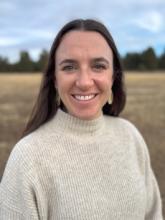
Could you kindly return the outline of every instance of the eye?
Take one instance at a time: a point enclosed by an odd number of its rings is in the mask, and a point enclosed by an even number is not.
[[[72,71],[76,69],[76,66],[72,64],[69,64],[64,66],[62,68],[63,71]]]
[[[93,65],[93,69],[96,69],[94,70],[99,71],[107,69],[106,65],[104,64],[98,63]]]

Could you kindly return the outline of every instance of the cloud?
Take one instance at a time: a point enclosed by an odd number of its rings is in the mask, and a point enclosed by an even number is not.
[[[1,15],[5,14],[7,11],[9,13],[10,11],[10,13],[14,11],[16,8],[14,3],[7,1],[1,0],[0,7],[0,11]]]
[[[16,39],[8,37],[0,37],[0,47],[4,47],[9,46],[16,45],[20,42],[19,39]]]
[[[29,49],[29,52],[33,60],[36,60],[34,61],[38,60],[39,55],[41,52],[41,48],[31,48],[33,49]]]
[[[165,16],[165,0],[117,0],[113,1],[105,0],[100,1],[92,0],[59,0],[47,0],[49,1],[41,0],[0,0],[0,48],[0,55],[9,56],[10,60],[15,60],[21,50],[27,50],[31,53],[32,57],[36,57],[40,50],[45,49],[49,49],[56,34],[63,25],[71,19],[80,18],[94,18],[103,22],[109,29],[113,36],[119,50],[123,53],[134,50],[141,50],[146,48],[149,44],[155,48],[165,45],[165,28],[164,24]]]
[[[152,32],[156,33],[162,30],[164,24],[163,23],[163,17],[159,12],[155,11],[149,11],[151,12],[144,13],[138,17],[139,18],[134,19],[134,23],[139,27],[143,29],[145,29]]]

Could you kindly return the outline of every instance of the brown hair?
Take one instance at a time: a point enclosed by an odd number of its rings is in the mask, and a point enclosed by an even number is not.
[[[55,59],[56,51],[61,42],[64,35],[70,31],[76,30],[89,31],[94,31],[100,33],[105,39],[112,50],[113,54],[113,84],[112,89],[113,97],[113,101],[110,106],[107,102],[103,107],[103,114],[114,116],[118,116],[125,106],[126,96],[124,88],[124,84],[123,73],[119,54],[114,41],[111,35],[105,26],[101,23],[95,20],[87,19],[86,20],[80,19],[76,19],[66,24],[59,32],[54,40],[50,51],[49,56],[47,67],[42,79],[42,81],[37,99],[33,109],[29,120],[23,133],[22,137],[34,131],[40,126],[49,120],[55,115],[58,108],[58,96],[57,92],[54,87],[55,77]],[[61,101],[60,107],[63,108],[64,106]]]

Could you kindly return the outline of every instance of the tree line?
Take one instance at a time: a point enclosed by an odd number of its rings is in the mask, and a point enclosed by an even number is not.
[[[160,70],[164,71],[165,69],[165,49],[164,52],[159,56],[157,56],[153,48],[151,47],[150,47],[140,53],[128,53],[123,57],[121,57],[121,59],[124,70],[137,71],[151,71]],[[7,58],[4,58],[0,56],[0,72],[39,72],[44,71],[45,68],[48,60],[48,56],[49,56],[48,52],[44,49],[45,50],[42,50],[37,61],[32,60],[32,59],[29,54],[28,51],[21,51],[19,56],[19,60],[16,62],[11,64]]]

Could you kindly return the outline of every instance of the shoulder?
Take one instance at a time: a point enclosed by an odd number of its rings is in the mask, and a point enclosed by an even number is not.
[[[138,129],[137,128],[133,123],[126,119],[119,117],[105,116],[105,120],[106,124],[107,127],[111,127],[112,128],[118,132],[120,132],[124,134],[136,136],[139,138],[141,137],[142,139],[142,136]]]
[[[15,145],[12,150],[8,159],[6,168],[11,169],[13,169],[13,166],[18,167],[26,172],[28,171],[30,172],[33,170],[38,166],[39,166],[40,162],[47,154],[51,154],[51,150],[50,148],[54,147],[54,143],[58,142],[59,138],[61,138],[59,134],[55,131],[54,132],[49,130],[45,123],[45,125],[19,140]]]
[[[27,136],[18,141],[15,145],[10,153],[4,172],[3,176],[8,177],[12,176],[12,172],[14,174],[18,174],[17,176],[21,174],[26,174],[31,173],[33,166],[34,151],[33,146],[35,146],[33,141],[32,141],[30,137]]]
[[[112,132],[113,142],[115,142],[115,147],[120,149],[120,151],[122,151],[124,155],[128,155],[128,160],[129,160],[133,161],[134,165],[137,164],[143,174],[145,169],[146,164],[150,164],[150,156],[148,148],[143,136],[136,126],[132,123],[126,119],[125,119],[118,117],[106,117],[107,128],[108,126],[109,128],[109,133]]]
[[[46,147],[53,142],[59,139],[61,135],[58,131],[58,129],[53,129],[55,128],[51,126],[52,122],[51,120],[42,125],[37,129],[24,137],[18,141],[14,148],[17,151],[25,152],[26,155],[37,153],[37,152],[42,150],[46,150],[45,147]]]
[[[115,140],[119,142],[128,149],[128,147],[140,155],[144,155],[144,154],[148,156],[148,149],[145,141],[143,136],[136,126],[133,123],[126,119],[119,117],[113,117],[105,116],[106,126],[107,130],[109,130],[109,132],[112,132],[114,137],[115,137]]]

